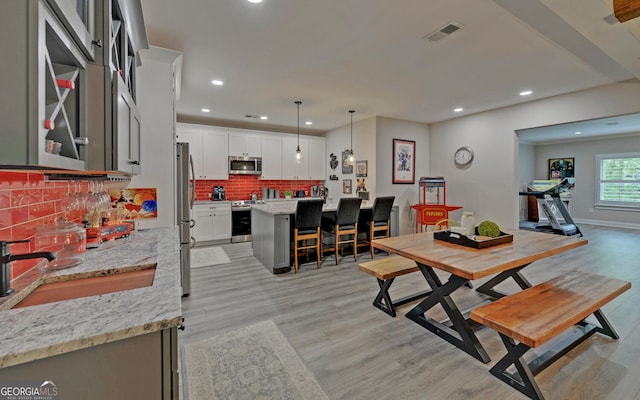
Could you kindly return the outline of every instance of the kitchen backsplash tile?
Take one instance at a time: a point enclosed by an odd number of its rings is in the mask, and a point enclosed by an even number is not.
[[[246,200],[250,199],[252,193],[256,193],[259,199],[262,199],[262,187],[272,188],[280,191],[280,197],[284,199],[284,190],[290,190],[294,193],[297,189],[306,191],[310,194],[311,187],[321,182],[316,180],[260,180],[256,175],[239,175],[237,176],[230,176],[228,180],[196,180],[196,200],[210,200],[213,186],[224,186],[227,200]]]
[[[32,239],[38,227],[51,223],[62,216],[71,221],[80,222],[83,212],[82,210],[69,211],[64,205],[70,194],[76,192],[88,192],[88,181],[50,181],[41,173],[28,172],[0,171],[0,240],[10,241],[15,240]],[[41,260],[19,260],[11,263],[11,277],[14,279],[37,265]],[[10,251],[15,254],[36,251],[35,244],[32,240],[30,243],[19,243],[10,245]]]

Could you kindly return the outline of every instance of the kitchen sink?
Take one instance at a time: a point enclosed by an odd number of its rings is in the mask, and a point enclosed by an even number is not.
[[[145,287],[149,287],[153,284],[156,268],[156,264],[148,264],[128,268],[123,271],[116,271],[97,276],[81,277],[80,278],[71,276],[67,279],[51,281],[46,281],[38,286],[22,300],[11,308],[19,308],[66,300],[74,299],[111,293]]]

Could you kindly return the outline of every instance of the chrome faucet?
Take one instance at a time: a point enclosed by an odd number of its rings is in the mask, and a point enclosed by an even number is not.
[[[57,257],[53,252],[39,252],[20,254],[9,254],[9,244],[18,243],[30,242],[29,238],[27,240],[11,241],[0,241],[1,250],[0,259],[0,297],[4,297],[13,293],[13,289],[10,286],[10,262],[20,260],[39,258],[45,258],[49,261],[51,261]]]

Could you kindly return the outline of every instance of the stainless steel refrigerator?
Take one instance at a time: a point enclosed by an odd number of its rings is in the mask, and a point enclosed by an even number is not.
[[[195,183],[189,179],[195,176],[194,172],[193,161],[189,152],[189,143],[177,143],[177,172],[176,176],[177,188],[177,224],[179,228],[180,244],[180,263],[182,294],[184,296],[188,296],[190,292],[190,251],[191,247],[195,246],[195,240],[191,235],[191,228],[195,225],[195,221],[191,217],[191,212],[195,195]]]

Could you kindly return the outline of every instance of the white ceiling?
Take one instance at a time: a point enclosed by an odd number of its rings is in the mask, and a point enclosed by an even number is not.
[[[355,109],[354,122],[375,115],[429,123],[625,80],[640,77],[638,26],[634,20],[623,24],[611,18],[612,0],[311,0],[265,0],[257,5],[244,0],[141,0],[150,44],[183,52],[182,91],[177,106],[178,119],[294,132],[297,123],[295,100],[301,100],[300,121],[313,121],[312,130],[323,132],[349,123],[349,109]],[[464,27],[438,43],[430,43],[422,37],[453,21]],[[211,79],[223,79],[224,86],[212,86]],[[518,92],[528,89],[534,91],[531,96],[521,97]],[[245,115],[268,115],[266,122]],[[463,113],[453,113],[454,107],[464,107]],[[205,107],[212,110],[207,115],[199,111]],[[311,132],[303,124],[300,131]]]

